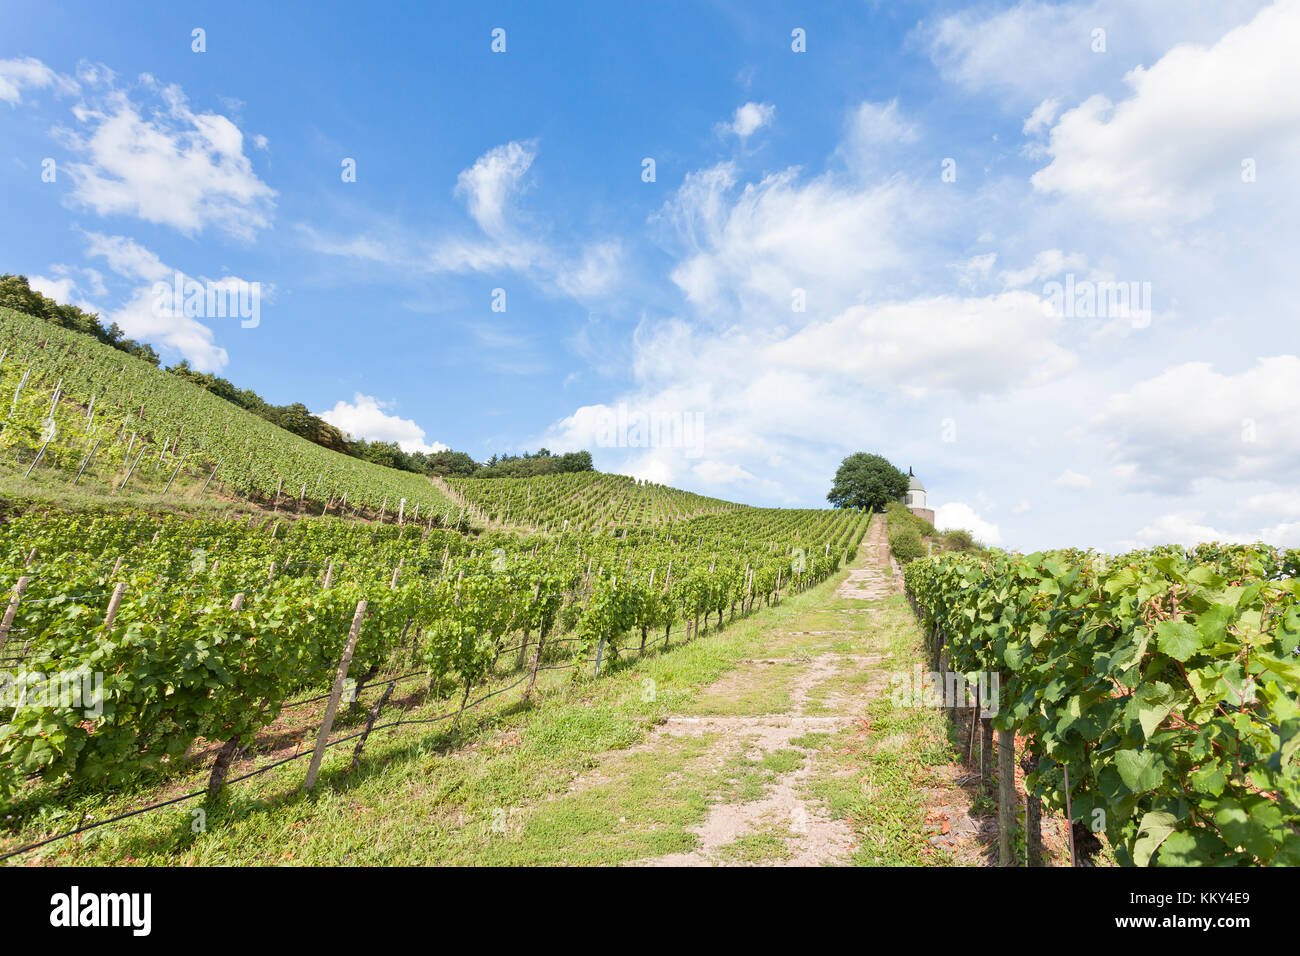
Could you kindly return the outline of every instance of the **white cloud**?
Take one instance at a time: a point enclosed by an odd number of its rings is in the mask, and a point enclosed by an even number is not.
[[[490,150],[459,174],[455,194],[465,197],[470,215],[489,236],[498,236],[506,231],[504,215],[508,199],[520,190],[524,176],[535,159],[536,149],[533,143],[513,141]]]
[[[110,88],[100,91],[72,109],[77,126],[57,130],[59,140],[83,160],[63,165],[73,181],[70,200],[101,215],[129,215],[192,235],[213,227],[245,240],[269,226],[275,191],[258,178],[243,150],[244,134],[229,118],[215,113],[194,112],[178,85],[162,86],[144,75],[137,90],[150,101],[137,103],[127,91]]]
[[[624,253],[621,243],[614,241],[592,243],[584,248],[576,261],[562,265],[556,275],[555,282],[564,293],[576,299],[587,299],[607,293],[614,288],[622,273]]]
[[[598,239],[586,242],[575,250],[559,248],[544,236],[544,228],[529,221],[514,204],[526,190],[526,177],[537,155],[535,142],[512,141],[490,150],[460,173],[453,193],[464,201],[478,233],[443,236],[431,240],[396,223],[384,223],[382,230],[368,233],[363,229],[374,229],[373,218],[356,233],[343,236],[325,234],[305,223],[296,226],[313,251],[379,264],[417,275],[488,273],[509,270],[520,273],[549,294],[561,294],[582,301],[602,298],[613,292],[624,269],[624,247],[619,239]]]
[[[1283,0],[1207,47],[1186,44],[1173,48],[1148,69],[1136,67],[1125,78],[1132,94],[1118,103],[1099,93],[1063,114],[1052,129],[1046,150],[1053,160],[1031,177],[1035,189],[1078,198],[1103,217],[1116,220],[1158,219],[1179,222],[1204,217],[1224,194],[1261,185],[1241,182],[1242,158],[1254,158],[1268,170],[1292,169],[1300,156],[1300,98],[1277,93],[1300,86],[1300,60],[1294,53],[1300,41],[1300,3]]]
[[[991,252],[973,256],[950,266],[961,286],[970,289],[976,288],[987,280],[997,259],[997,252]]]
[[[1181,494],[1208,479],[1235,481],[1254,479],[1294,486],[1300,470],[1300,432],[1294,425],[1300,418],[1300,358],[1292,354],[1260,359],[1254,366],[1234,375],[1216,372],[1209,362],[1193,362],[1175,366],[1108,400],[1092,426],[1108,439],[1108,451],[1121,476],[1134,486]]]
[[[801,184],[796,167],[772,174],[733,195],[737,169],[729,162],[691,173],[654,220],[672,228],[672,237],[681,248],[681,258],[670,277],[696,309],[728,319],[740,312],[750,323],[790,317],[794,288],[808,291],[808,312],[826,314],[856,300],[882,273],[915,263],[902,248],[928,210],[926,196],[898,177],[863,186],[824,175]]]
[[[215,344],[214,331],[197,317],[177,311],[170,295],[161,298],[154,295],[154,284],[162,283],[172,290],[178,277],[182,283],[200,281],[211,288],[249,295],[252,284],[237,276],[226,275],[216,279],[191,276],[166,264],[152,251],[131,238],[83,230],[87,256],[104,259],[112,272],[136,284],[123,306],[103,313],[104,324],[116,322],[127,336],[148,343],[160,350],[176,352],[200,372],[220,372],[228,363],[228,352]],[[92,294],[106,295],[100,274],[92,269],[84,269],[92,284]],[[259,318],[261,302],[274,295],[274,286],[268,283],[257,283]],[[232,315],[221,317],[221,321],[245,321]]]
[[[1261,530],[1259,539],[1279,547],[1290,548],[1300,548],[1300,522],[1285,522],[1266,527]]]
[[[1059,98],[1051,97],[1043,100],[1032,112],[1023,125],[1022,132],[1028,136],[1036,135],[1046,129],[1054,120],[1060,108],[1060,102]]]
[[[921,23],[913,33],[946,79],[969,91],[994,94],[1018,110],[1042,101],[1045,96],[1071,96],[1084,89],[1096,89],[1143,60],[1159,55],[1175,42],[1211,42],[1228,29],[1250,18],[1267,0],[1219,0],[1212,4],[1188,4],[1182,0],[1086,0],[1082,2],[1049,2],[1045,0],[1024,0],[1001,9],[980,5]],[[1094,30],[1106,31],[1106,52],[1093,52]]]
[[[967,504],[960,502],[950,502],[941,505],[935,509],[935,525],[938,530],[966,529],[980,542],[986,545],[1001,545],[1002,536],[998,526],[982,518]]]
[[[692,469],[695,475],[707,485],[730,484],[738,482],[753,480],[754,476],[739,465],[711,460],[706,460],[699,463]]]
[[[51,265],[49,270],[53,275],[33,275],[28,278],[30,288],[62,304],[72,304],[86,312],[94,314],[100,311],[99,307],[86,297],[104,297],[108,291],[103,282],[103,275],[96,269],[59,263]]]
[[[94,232],[84,232],[88,243],[86,255],[105,258],[109,268],[113,271],[128,278],[152,282],[172,279],[174,271],[163,264],[156,254],[129,238],[121,236],[109,236]]]
[[[855,306],[826,323],[812,323],[790,336],[765,347],[759,357],[767,367],[784,367],[872,382],[874,388],[892,388],[917,397],[934,390],[948,390],[971,398],[1047,382],[1071,368],[1077,359],[1054,340],[1061,323],[1038,296],[1024,292],[1011,292],[979,298],[939,297],[886,304],[877,307]]]
[[[1254,536],[1223,531],[1203,523],[1203,514],[1198,512],[1161,515],[1135,533],[1135,538],[1139,545],[1145,547],[1163,544],[1178,544],[1189,546],[1207,542],[1236,543],[1250,543],[1258,539]]]
[[[1093,5],[1055,5],[1038,2],[1024,2],[990,15],[980,10],[965,10],[918,28],[918,33],[945,79],[971,90],[989,90],[1021,101],[1033,91],[1059,88],[1068,76],[1074,83],[1086,76],[1094,65],[1088,45],[1090,30],[1099,22]],[[1029,50],[1053,49],[1052,57],[1026,55]]]
[[[903,116],[896,99],[886,103],[865,101],[858,105],[850,115],[843,148],[860,161],[883,148],[901,143],[906,144],[914,143],[919,139],[920,131],[916,124]]]
[[[841,142],[835,152],[837,159],[842,162],[849,176],[861,182],[873,177],[884,178],[891,172],[900,168],[915,168],[915,162],[905,156],[905,148],[921,140],[921,126],[910,115],[905,117],[896,99],[888,102],[863,101],[849,112],[845,125]]]
[[[775,112],[774,105],[766,103],[748,102],[737,108],[730,123],[722,124],[723,129],[735,134],[743,140],[747,138],[759,129],[772,123]]]
[[[157,307],[151,286],[143,286],[136,289],[128,301],[118,309],[110,311],[103,318],[106,325],[115,322],[128,337],[149,343],[159,349],[170,349],[176,351],[200,372],[220,372],[229,361],[226,350],[216,345],[212,330],[194,318],[173,312],[169,303]]]
[[[1092,478],[1069,469],[1065,469],[1054,481],[1054,485],[1073,490],[1086,490],[1092,487]]]
[[[1261,542],[1283,548],[1300,547],[1300,521],[1285,521],[1251,530],[1225,530],[1206,523],[1204,512],[1199,511],[1164,513],[1138,530],[1132,539],[1121,543],[1120,550],[1166,544],[1180,544],[1189,548],[1201,543],[1251,544]]]
[[[618,473],[626,474],[638,479],[658,484],[671,485],[676,479],[679,472],[662,454],[659,450],[651,450],[633,457]]]
[[[1242,503],[1243,510],[1260,517],[1265,516],[1290,520],[1300,519],[1300,491],[1270,492],[1254,495]]]
[[[352,436],[370,441],[395,442],[405,452],[422,452],[427,453],[448,450],[449,446],[437,442],[427,443],[425,430],[412,421],[389,413],[383,410],[392,407],[391,403],[382,402],[374,397],[356,392],[351,403],[341,400],[331,409],[314,414]]]
[[[66,274],[57,278],[53,278],[37,275],[30,276],[28,282],[30,288],[60,303],[71,303],[77,289],[75,278]]]
[[[1036,254],[1031,264],[1021,270],[1010,270],[1002,272],[1000,276],[1005,288],[1021,288],[1061,274],[1067,271],[1081,271],[1087,267],[1086,257],[1076,253],[1067,255],[1058,249],[1049,249]]]
[[[22,100],[22,90],[27,89],[52,89],[59,94],[75,94],[78,89],[77,83],[70,78],[60,75],[36,58],[25,57],[0,60],[0,100],[17,106]]]

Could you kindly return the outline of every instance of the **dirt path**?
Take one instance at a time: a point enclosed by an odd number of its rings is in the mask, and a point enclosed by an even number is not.
[[[688,853],[671,854],[642,861],[643,866],[705,866],[745,860],[724,855],[724,851],[746,838],[759,835],[784,840],[789,846],[780,863],[799,867],[845,861],[854,846],[852,831],[844,819],[833,819],[820,802],[806,798],[801,787],[810,777],[812,749],[797,742],[812,732],[822,733],[843,729],[851,723],[853,715],[817,716],[806,714],[809,689],[834,674],[835,662],[825,656],[816,658],[794,681],[790,712],[780,715],[673,717],[661,728],[660,735],[673,736],[715,735],[716,741],[707,759],[721,761],[729,753],[739,753],[756,762],[769,754],[794,751],[804,757],[797,768],[778,774],[763,797],[752,801],[740,798],[711,805],[705,822],[694,830],[700,841],[698,848]],[[763,662],[753,661],[746,665],[764,667]]]
[[[841,587],[804,614],[808,629],[772,631],[769,657],[748,659],[701,694],[689,713],[671,716],[638,750],[643,752],[675,747],[682,738],[704,738],[710,743],[694,763],[702,768],[746,767],[759,777],[756,786],[733,787],[709,804],[704,820],[690,831],[697,839],[693,850],[637,860],[643,866],[775,865],[802,866],[846,864],[859,842],[848,817],[835,813],[818,794],[818,782],[827,772],[844,778],[845,772],[819,765],[827,741],[854,731],[870,702],[887,692],[893,654],[862,637],[873,605],[901,589],[890,562],[883,519],[875,521],[857,560]]]
[[[840,585],[835,597],[870,601],[879,600],[903,591],[901,570],[889,553],[886,521],[880,515],[872,524],[862,546],[866,560],[850,570],[848,576]]]
[[[715,742],[708,757],[718,761],[738,752],[756,762],[773,753],[797,753],[801,758],[797,767],[778,773],[760,799],[737,798],[711,805],[705,821],[694,831],[700,840],[696,850],[639,861],[646,866],[707,866],[745,861],[742,854],[727,851],[748,838],[755,846],[783,841],[788,845],[774,862],[790,866],[832,865],[846,862],[856,843],[847,819],[833,817],[823,802],[808,795],[807,786],[813,773],[816,747],[800,744],[808,735],[843,731],[861,716],[866,696],[835,694],[833,714],[809,714],[812,691],[835,678],[844,665],[868,664],[883,673],[886,656],[835,653],[822,648],[820,653],[796,655],[797,672],[788,683],[788,706],[780,713],[727,716],[675,716],[660,728],[657,737],[715,735]],[[858,562],[835,593],[834,597],[873,602],[901,590],[892,571],[884,520],[876,520],[864,541]],[[762,681],[761,672],[786,662],[782,657],[747,660],[705,694],[720,699],[744,685]],[[785,637],[852,635],[848,628],[777,632],[778,647],[786,644]],[[877,693],[888,683],[884,680],[871,680],[868,690]]]

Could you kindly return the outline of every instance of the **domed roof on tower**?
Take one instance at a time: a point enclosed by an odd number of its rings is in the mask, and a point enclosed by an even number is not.
[[[909,465],[909,491],[925,491],[924,485],[921,482],[914,474],[911,467]]]

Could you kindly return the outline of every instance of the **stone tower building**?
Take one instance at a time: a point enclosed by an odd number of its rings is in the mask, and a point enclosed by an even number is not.
[[[933,510],[927,507],[927,493],[924,486],[909,466],[909,487],[905,499],[905,504],[912,513],[934,525],[935,515]]]

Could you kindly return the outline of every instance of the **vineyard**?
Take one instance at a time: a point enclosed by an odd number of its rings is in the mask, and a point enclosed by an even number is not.
[[[530,686],[547,662],[584,660],[592,653],[613,662],[625,651],[690,639],[701,632],[822,581],[853,556],[867,517],[847,512],[744,509],[657,526],[623,529],[615,534],[576,533],[526,537],[497,532],[474,536],[414,524],[373,526],[333,519],[220,521],[128,514],[77,516],[34,513],[15,518],[0,528],[0,581],[11,596],[0,634],[0,666],[29,676],[9,692],[38,705],[13,708],[0,739],[0,798],[14,799],[40,780],[47,786],[114,786],[179,761],[197,740],[221,743],[227,758],[276,720],[287,700],[328,684],[352,633],[351,673],[360,686],[382,674],[415,673],[431,694],[463,708],[473,690],[512,666]],[[54,674],[103,674],[102,698],[88,718],[85,699],[55,700]]]
[[[119,494],[144,487],[185,498],[219,490],[233,497],[304,513],[385,519],[408,518],[455,526],[465,516],[423,476],[380,466],[322,448],[241,409],[203,389],[83,335],[7,309],[0,309],[0,458],[25,476],[65,485],[97,483]]]
[[[133,356],[26,316],[0,309],[0,466],[44,488],[94,487],[107,505],[83,513],[39,507],[13,508],[0,526],[0,588],[8,596],[0,629],[0,798],[12,847],[42,804],[85,792],[158,785],[203,765],[209,797],[218,796],[232,762],[283,731],[286,711],[328,700],[318,747],[325,745],[346,675],[350,721],[366,718],[357,754],[400,682],[416,687],[428,713],[378,726],[460,719],[467,708],[516,687],[525,703],[546,672],[590,673],[681,644],[827,580],[855,557],[869,520],[860,512],[753,508],[625,477],[589,472],[526,478],[429,478],[358,460],[315,445]],[[919,538],[903,574],[950,708],[967,704],[965,688],[999,680],[982,754],[993,726],[1024,741],[1027,794],[1072,822],[1079,842],[1104,836],[1124,865],[1300,864],[1300,553],[1256,546],[1165,547],[1109,558],[1078,550],[1021,556],[992,550],[920,558]],[[133,496],[153,493],[158,501],[186,502],[221,496],[249,504],[253,513],[235,518],[192,517],[133,507]],[[892,545],[911,517],[899,510]]]
[[[516,479],[450,479],[447,484],[453,495],[468,504],[472,513],[483,520],[542,532],[585,531],[659,523],[741,510],[744,506],[623,476],[595,473],[576,473],[565,475]]]
[[[930,632],[930,652],[947,689],[995,673],[1001,680],[992,725],[1024,737],[1029,754],[1026,788],[1035,798],[1072,819],[1077,835],[1104,834],[1122,865],[1300,864],[1300,553],[1261,546],[1202,546],[1194,550],[1166,547],[1108,558],[1087,552],[973,556],[951,555],[913,562],[904,570],[908,591]]]

